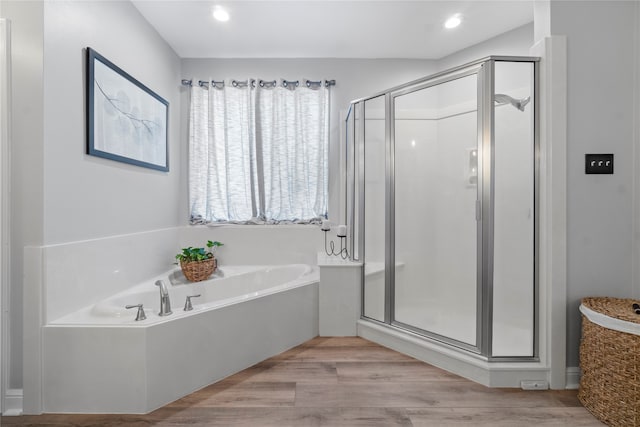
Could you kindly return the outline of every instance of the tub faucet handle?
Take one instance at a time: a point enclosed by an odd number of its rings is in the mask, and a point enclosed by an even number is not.
[[[125,308],[127,309],[138,308],[136,316],[135,321],[141,321],[146,319],[146,315],[143,308],[143,304],[139,304],[135,305],[126,305]]]
[[[185,305],[184,307],[184,311],[189,311],[193,310],[193,307],[191,302],[191,298],[201,297],[201,294],[196,294],[198,295],[191,295],[186,297]]]

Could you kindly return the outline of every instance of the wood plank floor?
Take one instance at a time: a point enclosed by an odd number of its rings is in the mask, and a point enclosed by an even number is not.
[[[409,357],[360,338],[326,338],[318,337],[146,415],[75,415],[53,414],[0,418],[1,426],[249,426],[253,427],[320,426],[438,426],[509,426],[603,426],[577,400],[576,391],[524,391],[517,389],[487,388]]]

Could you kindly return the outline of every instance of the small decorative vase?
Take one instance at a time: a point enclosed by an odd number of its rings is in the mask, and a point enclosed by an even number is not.
[[[192,261],[188,262],[180,260],[180,266],[184,275],[189,281],[196,282],[202,281],[207,279],[215,271],[217,264],[215,258],[210,258],[205,260],[199,261]]]

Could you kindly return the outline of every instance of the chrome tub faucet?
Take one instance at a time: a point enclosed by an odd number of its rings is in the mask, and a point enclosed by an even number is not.
[[[172,314],[169,294],[167,288],[165,284],[162,280],[156,280],[155,285],[159,287],[160,295],[160,309],[159,316],[166,316]]]

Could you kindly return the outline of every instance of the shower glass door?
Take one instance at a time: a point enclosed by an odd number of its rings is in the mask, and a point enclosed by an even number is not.
[[[493,239],[492,324],[491,356],[496,357],[533,357],[535,353],[535,246],[535,127],[534,64],[525,62],[496,62],[494,76],[494,157],[493,172],[494,176]]]
[[[358,103],[364,105],[364,116],[362,153],[364,160],[363,176],[364,182],[364,252],[365,265],[364,284],[363,290],[364,304],[363,314],[366,317],[380,321],[385,321],[385,237],[386,217],[385,213],[386,175],[386,137],[385,123],[386,107],[385,96],[383,95]]]
[[[516,57],[490,57],[417,80],[373,96],[352,102],[353,163],[354,191],[351,199],[358,259],[364,262],[362,318],[377,321],[380,327],[411,332],[435,341],[474,353],[490,361],[530,361],[538,359],[538,231],[538,90],[539,66],[536,58]]]
[[[394,190],[394,214],[395,268],[392,311],[393,323],[471,350],[478,349],[478,302],[479,298],[478,239],[479,227],[476,213],[480,192],[478,184],[480,158],[478,123],[478,68],[443,80],[410,87],[392,94],[393,117],[392,128],[395,183]]]

